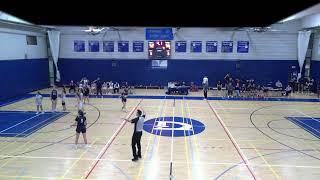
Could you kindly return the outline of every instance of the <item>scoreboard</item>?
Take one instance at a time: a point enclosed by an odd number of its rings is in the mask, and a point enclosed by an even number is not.
[[[148,55],[149,59],[167,59],[171,57],[171,41],[149,41],[148,44]]]

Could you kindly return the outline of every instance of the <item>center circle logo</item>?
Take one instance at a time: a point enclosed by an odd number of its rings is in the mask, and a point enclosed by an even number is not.
[[[176,137],[189,136],[193,135],[198,134],[205,130],[205,125],[199,121],[193,119],[181,117],[159,117],[157,118],[151,119],[144,122],[144,126],[143,129],[147,132],[156,135],[165,136],[172,137],[170,136]]]

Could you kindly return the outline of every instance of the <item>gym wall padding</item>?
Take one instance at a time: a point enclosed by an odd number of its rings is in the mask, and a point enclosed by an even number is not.
[[[223,80],[224,76],[229,73],[234,77],[239,77],[244,79],[253,78],[260,84],[264,84],[270,81],[274,82],[278,80],[282,81],[285,85],[288,81],[291,66],[295,66],[298,67],[298,60],[241,60],[240,65],[236,66],[239,61],[235,60],[198,60],[168,59],[168,67],[166,70],[160,69],[151,69],[151,60],[147,59],[119,59],[115,60],[109,59],[70,59],[60,58],[58,64],[61,75],[61,82],[64,84],[68,84],[71,80],[78,81],[84,76],[91,80],[95,79],[99,76],[104,81],[110,81],[127,82],[132,85],[162,85],[166,86],[168,82],[173,80],[184,81],[187,83],[194,82],[198,85],[200,85],[204,75],[208,75],[210,82],[210,86],[215,86],[218,80]],[[112,62],[115,62],[116,66],[112,67]]]
[[[49,68],[48,59],[22,59],[18,60],[0,60],[0,75],[2,78],[0,92],[0,100],[2,100],[10,98],[28,93],[32,91],[49,87]]]

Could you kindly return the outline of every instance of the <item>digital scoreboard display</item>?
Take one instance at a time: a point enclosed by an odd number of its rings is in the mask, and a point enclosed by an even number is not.
[[[169,41],[149,41],[148,44],[148,55],[149,59],[166,59],[170,58],[171,54],[171,42]]]

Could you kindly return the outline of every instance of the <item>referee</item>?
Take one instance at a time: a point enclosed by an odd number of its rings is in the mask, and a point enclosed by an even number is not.
[[[132,147],[133,157],[132,161],[137,161],[139,157],[140,158],[142,157],[141,154],[141,142],[140,144],[142,134],[144,121],[145,117],[145,114],[142,110],[138,109],[137,112],[137,117],[131,120],[124,119],[129,122],[134,123],[134,132],[132,138]],[[138,149],[138,153],[136,150],[136,145]]]
[[[204,76],[202,84],[203,84],[204,98],[205,101],[207,98],[207,93],[209,88],[208,81],[208,77],[206,76]]]

